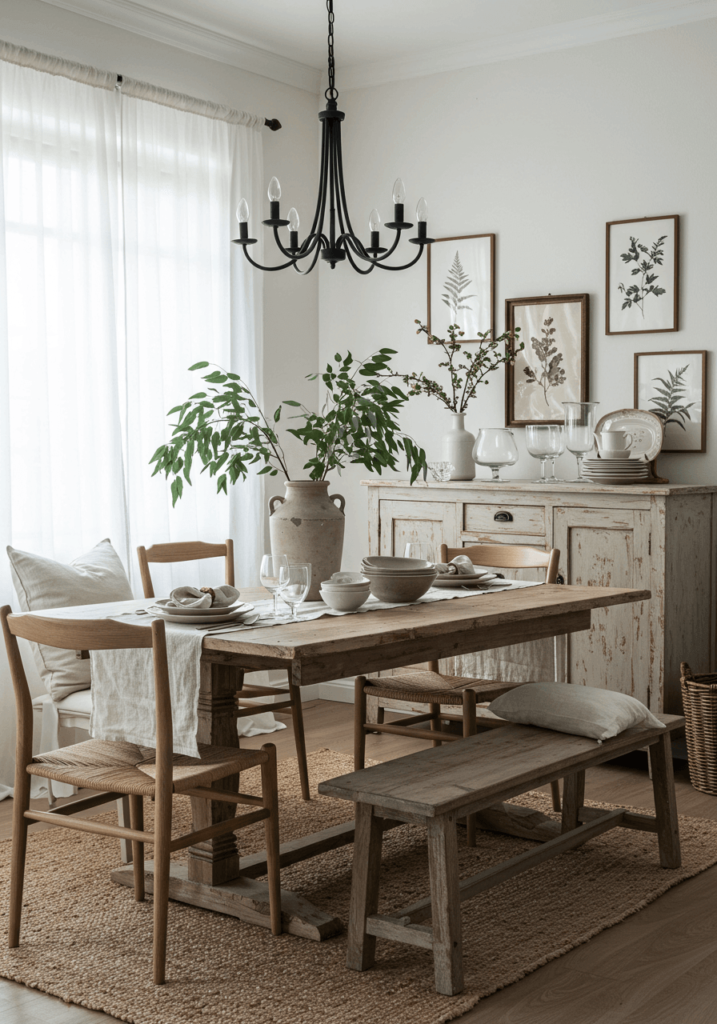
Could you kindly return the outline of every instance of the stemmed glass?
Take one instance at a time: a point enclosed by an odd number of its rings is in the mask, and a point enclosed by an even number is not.
[[[585,455],[593,449],[594,441],[595,415],[595,409],[599,402],[563,402],[565,413],[566,446],[576,457],[578,465],[578,476],[572,482],[587,482],[582,473],[582,465]]]
[[[553,448],[550,455],[551,467],[551,473],[547,480],[550,483],[558,481],[555,474],[555,466],[557,458],[566,451],[566,444],[565,431],[563,426],[558,425],[554,427],[556,433],[552,436],[553,444]]]
[[[557,439],[555,435],[563,432],[561,426],[544,424],[542,425],[527,425],[526,430],[526,446],[529,454],[540,461],[541,477],[533,482],[547,483],[546,472],[546,464],[549,458],[556,454]]]
[[[513,465],[518,461],[518,451],[512,430],[505,428],[480,428],[477,433],[476,441],[472,453],[474,461],[479,465],[490,467],[492,472],[491,482],[501,482],[499,471],[501,467]]]
[[[435,561],[434,549],[432,545],[426,542],[410,542],[405,545],[404,553],[404,557],[408,558],[419,559],[431,562]]]
[[[273,555],[264,555],[262,559],[260,570],[260,581],[263,586],[272,593],[274,601],[274,617],[279,618],[278,597],[281,588],[280,577],[280,571],[282,567],[288,568],[288,557],[285,555],[271,556]]]
[[[312,565],[307,563],[298,563],[280,567],[280,594],[283,601],[291,608],[293,621],[298,621],[297,608],[305,599],[311,586],[312,574]]]

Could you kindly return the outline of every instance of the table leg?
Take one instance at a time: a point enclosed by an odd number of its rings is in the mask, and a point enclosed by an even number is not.
[[[670,733],[666,730],[662,737],[654,744],[649,747],[656,815],[661,866],[665,868],[678,868],[681,864],[681,858],[672,755]]]
[[[433,951],[436,992],[447,995],[457,995],[463,988],[462,943],[456,824],[453,814],[428,820],[428,846],[433,935]]]
[[[566,776],[563,781],[562,816],[562,833],[576,829],[580,823],[579,814],[584,803],[585,781],[585,772],[581,771]]]
[[[198,742],[227,747],[239,747],[235,698],[243,680],[243,670],[237,667],[203,662],[200,668],[200,688],[198,708]],[[190,881],[216,886],[239,876],[239,856],[236,835],[232,833],[188,848],[188,877]],[[234,805],[224,802],[211,802],[198,798],[192,798],[193,828],[198,830],[231,818],[237,813]],[[239,775],[232,775],[213,783],[212,788],[235,792],[239,791]]]
[[[300,678],[301,666],[295,662],[288,674],[289,691],[292,703],[291,708],[298,767],[302,796],[303,800],[310,800],[310,792],[303,718],[302,701],[300,685]]]

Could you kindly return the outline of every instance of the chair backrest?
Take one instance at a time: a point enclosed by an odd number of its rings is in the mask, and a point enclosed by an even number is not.
[[[146,549],[142,546],[137,548],[138,557],[144,594],[147,599],[155,597],[149,566],[149,563],[172,563],[207,559],[217,557],[225,557],[225,584],[235,586],[233,540],[227,539],[224,544],[217,543],[213,544],[199,541],[156,544]]]
[[[486,544],[460,548],[450,548],[442,543],[440,559],[444,563],[459,555],[467,555],[475,565],[499,568],[546,568],[546,583],[554,584],[557,580],[560,551],[556,549],[542,550],[528,546],[507,544],[503,545],[492,545]]]
[[[173,735],[165,630],[163,620],[154,620],[150,626],[136,626],[107,619],[93,620],[62,619],[28,613],[14,614],[8,605],[0,610],[0,619],[9,662],[16,703],[17,721],[16,768],[23,771],[32,758],[32,735],[33,723],[31,696],[17,641],[18,637],[47,646],[80,651],[149,648],[153,648],[154,679],[155,685],[157,786],[171,785],[172,775]]]

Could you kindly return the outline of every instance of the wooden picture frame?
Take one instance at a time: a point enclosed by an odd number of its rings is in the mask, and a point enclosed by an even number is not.
[[[706,452],[707,423],[706,410],[707,350],[669,350],[654,352],[640,352],[634,354],[634,406],[658,414],[663,421],[665,432],[662,453],[702,453]],[[679,409],[686,406],[686,412],[681,413]],[[677,377],[677,386],[672,386]],[[672,405],[672,416],[668,415]]]
[[[506,299],[505,330],[511,332],[520,327],[518,339],[526,347],[517,353],[513,364],[506,364],[505,382],[506,392],[506,427],[517,427],[533,424],[564,424],[563,401],[589,401],[589,295],[585,293]]]
[[[673,332],[679,330],[680,215],[666,215],[606,222],[606,308],[605,329],[606,335],[618,335]],[[639,271],[644,262],[646,268],[644,272]]]
[[[460,343],[479,342],[478,333],[490,332],[492,338],[495,334],[495,234],[487,233],[464,236],[453,236],[436,240],[427,246],[427,324],[429,340],[431,335],[447,338],[447,326],[457,322],[465,332]],[[462,291],[467,293],[465,297],[474,300],[468,309],[451,310],[446,297],[449,285],[459,305]],[[479,289],[476,293],[466,292],[471,287]]]

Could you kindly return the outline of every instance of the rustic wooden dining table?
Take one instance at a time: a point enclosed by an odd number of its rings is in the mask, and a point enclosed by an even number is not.
[[[558,636],[591,628],[591,610],[647,600],[651,596],[648,590],[556,585],[538,586],[343,616],[332,616],[204,636],[201,656],[197,741],[203,743],[238,747],[237,704],[247,671],[285,669],[290,691],[311,684],[502,647],[519,642]],[[235,833],[189,847],[186,863],[171,863],[170,898],[234,916],[269,927],[268,888],[260,879],[267,869],[264,853],[241,857]],[[320,942],[343,929],[342,922],[295,893],[282,889],[283,930]],[[353,821],[281,845],[281,866],[287,866],[354,841]],[[233,805],[191,798],[195,829],[205,828],[234,815]],[[132,865],[115,868],[110,877],[119,884],[133,886]],[[241,588],[242,599],[250,602],[265,599],[268,593],[261,588]],[[238,791],[239,776],[214,782],[214,788]],[[146,890],[152,891],[152,863],[146,862]],[[71,618],[73,609],[57,609],[48,615]],[[301,701],[296,699],[295,720],[301,716]],[[513,831],[512,825],[499,824],[498,830]]]

